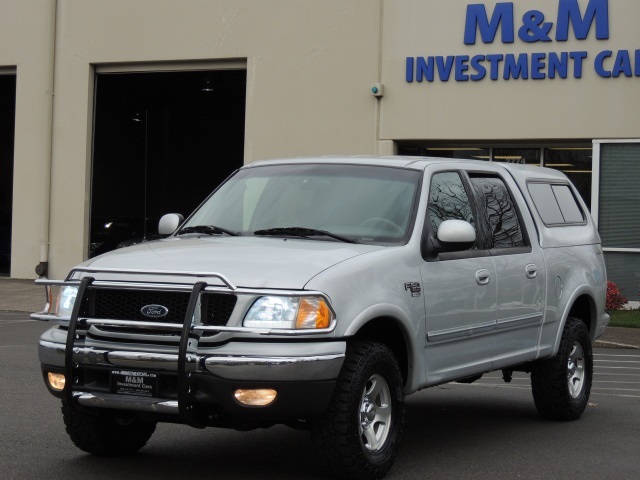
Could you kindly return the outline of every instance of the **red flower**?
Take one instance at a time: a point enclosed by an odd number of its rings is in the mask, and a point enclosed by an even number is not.
[[[606,310],[621,310],[628,301],[622,294],[622,290],[612,281],[607,281],[606,304]]]

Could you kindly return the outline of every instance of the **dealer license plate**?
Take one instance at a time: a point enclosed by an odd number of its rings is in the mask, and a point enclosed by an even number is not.
[[[151,397],[156,397],[158,394],[158,378],[156,373],[124,370],[111,371],[111,392],[118,394]]]

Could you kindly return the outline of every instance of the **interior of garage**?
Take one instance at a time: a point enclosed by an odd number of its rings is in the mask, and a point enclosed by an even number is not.
[[[129,244],[157,237],[157,223],[164,213],[179,213],[186,216],[206,198],[222,181],[243,164],[244,144],[246,88],[246,70],[209,70],[197,71],[126,73],[100,73],[96,75],[91,201],[91,229],[89,251],[91,257],[114,249],[122,242]]]
[[[10,74],[8,75],[0,75],[0,275],[9,275],[10,270],[13,192],[14,147],[15,127],[16,75]]]

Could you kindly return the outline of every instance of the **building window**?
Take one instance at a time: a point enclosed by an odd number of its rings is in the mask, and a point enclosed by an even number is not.
[[[541,155],[542,153],[540,148],[492,148],[492,160],[496,162],[522,164],[537,166],[540,166],[541,162]]]
[[[600,157],[600,180],[598,223],[604,249],[608,276],[623,289],[623,294],[630,300],[640,300],[640,190],[638,186],[640,182],[640,143],[613,143],[601,145]]]
[[[485,160],[506,163],[512,163],[553,168],[564,172],[575,186],[588,208],[591,209],[592,162],[592,148],[591,144],[582,143],[573,145],[525,145],[521,146],[515,145],[504,146],[487,144],[483,145],[474,144],[468,141],[462,141],[458,144],[439,142],[418,141],[408,142],[398,142],[398,155]]]
[[[569,147],[565,148],[560,147],[544,149],[544,166],[557,169],[565,173],[574,185],[589,208],[591,208],[592,163],[592,147],[573,148]]]
[[[399,146],[399,155],[436,157],[443,158],[450,158],[476,160],[490,160],[490,148],[476,147],[432,147],[410,146]]]

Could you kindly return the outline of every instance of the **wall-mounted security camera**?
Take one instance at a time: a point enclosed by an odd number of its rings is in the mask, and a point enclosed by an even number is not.
[[[371,86],[371,94],[376,97],[382,97],[384,94],[384,85],[381,83],[373,83]]]

